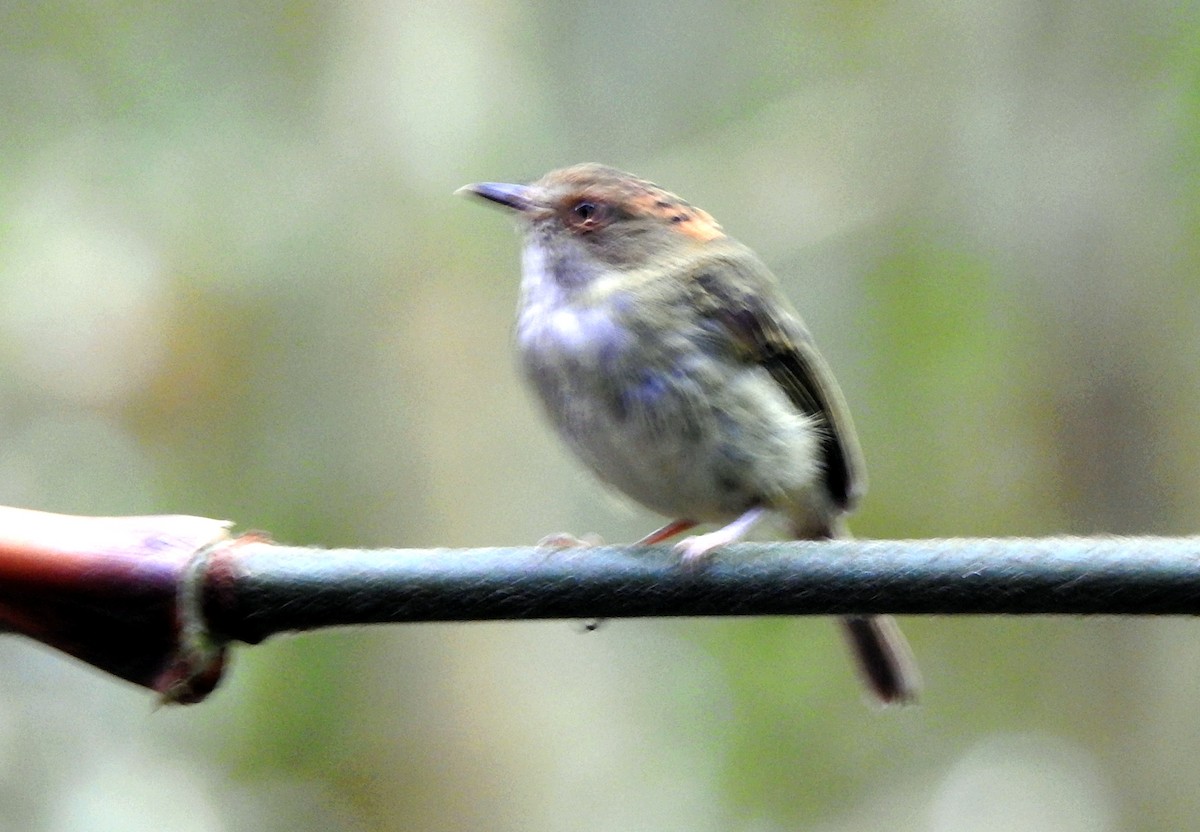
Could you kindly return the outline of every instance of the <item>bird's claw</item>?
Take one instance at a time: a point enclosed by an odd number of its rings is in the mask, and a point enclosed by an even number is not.
[[[725,529],[719,529],[713,532],[689,537],[676,544],[673,548],[674,552],[679,556],[682,565],[689,568],[699,567],[710,558],[716,550],[733,542],[736,538],[724,533]]]
[[[549,558],[567,549],[586,548],[594,548],[604,545],[602,539],[598,534],[590,533],[579,538],[565,531],[544,536],[537,544],[537,548]],[[594,632],[603,624],[604,619],[597,618],[588,620],[582,623],[582,631],[587,632]]]
[[[538,549],[555,551],[574,548],[593,548],[605,545],[599,535],[592,533],[579,537],[565,532],[551,534],[544,537],[536,544]]]

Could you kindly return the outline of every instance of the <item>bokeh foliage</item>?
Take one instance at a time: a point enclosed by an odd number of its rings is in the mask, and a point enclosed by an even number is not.
[[[204,4],[5,2],[0,22],[0,503],[79,513],[185,512],[227,518],[299,543],[424,546],[530,542],[561,528],[631,540],[658,520],[603,495],[554,442],[520,388],[508,351],[519,258],[508,219],[450,196],[467,181],[532,178],[563,164],[594,159],[638,172],[704,206],[771,263],[802,310],[844,386],[866,449],[872,489],[853,527],[860,536],[1193,532],[1200,502],[1200,6],[1194,3],[1045,2],[601,3],[223,2]],[[1175,832],[1196,817],[1200,651],[1191,621],[906,621],[929,683],[921,709],[880,715],[865,708],[827,621],[617,622],[586,638],[567,624],[440,626],[317,635],[243,651],[226,688],[201,708],[151,714],[144,696],[19,642],[0,644],[0,830],[449,829],[1033,830]]]

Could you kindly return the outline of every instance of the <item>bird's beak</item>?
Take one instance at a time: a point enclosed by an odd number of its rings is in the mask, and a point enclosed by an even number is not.
[[[533,201],[529,186],[503,183],[486,182],[467,185],[457,190],[455,194],[471,194],[507,207],[520,212],[527,212],[534,208],[536,203]]]

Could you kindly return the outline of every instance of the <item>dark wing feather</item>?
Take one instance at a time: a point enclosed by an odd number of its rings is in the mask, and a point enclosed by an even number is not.
[[[819,419],[825,428],[821,441],[823,469],[830,494],[836,504],[849,510],[865,489],[865,473],[860,450],[844,399],[831,372],[817,351],[810,335],[763,264],[753,257],[747,262],[740,257],[720,260],[718,269],[712,261],[693,275],[692,285],[698,293],[693,298],[707,318],[719,323],[723,331],[731,337],[737,351],[745,360],[764,367],[801,412]],[[722,276],[737,273],[737,281]]]

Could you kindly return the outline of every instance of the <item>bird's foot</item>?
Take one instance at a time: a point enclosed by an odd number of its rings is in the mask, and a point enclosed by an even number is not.
[[[679,555],[681,564],[689,568],[700,567],[717,549],[735,542],[740,535],[732,535],[727,533],[728,526],[712,532],[688,537],[674,546],[675,553]]]
[[[697,567],[708,559],[715,550],[736,542],[744,537],[764,515],[765,509],[761,507],[753,507],[728,524],[712,532],[687,538],[674,546],[674,551],[680,556],[681,562],[685,567]]]
[[[602,539],[598,534],[590,533],[580,537],[564,532],[547,535],[538,542],[537,547],[548,559],[553,557],[568,549],[593,548],[604,545]],[[587,632],[594,632],[604,623],[604,619],[597,618],[588,620],[582,623],[582,631]]]
[[[593,533],[586,534],[582,537],[578,537],[566,532],[561,532],[548,535],[542,538],[536,545],[538,549],[546,550],[550,553],[573,548],[594,548],[604,545],[601,537]]]

